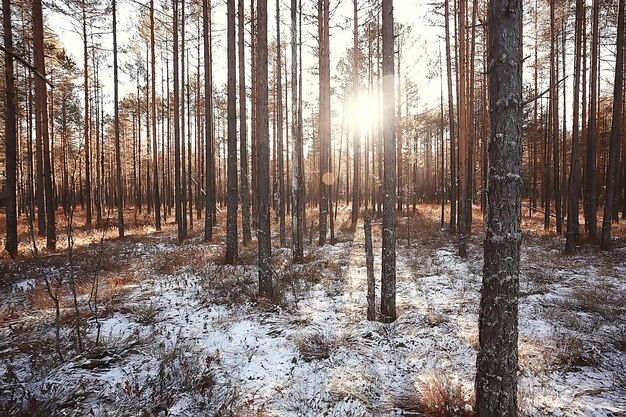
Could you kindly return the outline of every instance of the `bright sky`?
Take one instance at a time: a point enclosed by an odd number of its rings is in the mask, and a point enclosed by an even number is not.
[[[413,27],[411,37],[406,43],[402,56],[402,78],[407,77],[418,86],[420,108],[433,108],[439,104],[439,79],[427,80],[428,61],[438,63],[440,38],[443,34],[443,28],[430,26],[427,18],[430,8],[425,0],[396,0],[394,14],[397,22]],[[120,70],[120,97],[127,93],[136,91],[136,86],[123,71],[124,63],[130,60],[130,55],[124,52],[135,32],[141,4],[149,5],[148,0],[139,0],[139,4],[122,0],[118,0],[118,34]],[[341,0],[335,13],[331,18],[331,77],[337,72],[336,66],[339,60],[352,45],[352,23],[353,4],[351,0]],[[226,41],[225,37],[226,11],[225,0],[214,1],[213,24],[214,82],[218,90],[226,81]],[[317,102],[318,76],[306,70],[317,66],[317,56],[313,55],[312,47],[315,42],[310,35],[316,32],[315,26],[303,19],[303,48],[305,99],[311,102]],[[59,35],[67,49],[79,66],[83,65],[81,36],[75,32],[68,18],[56,16],[48,16],[48,24]],[[281,29],[283,41],[289,39],[289,0],[281,0]],[[268,35],[270,42],[275,38],[275,0],[268,0]],[[112,94],[112,57],[109,57],[109,68],[103,70],[101,74],[110,101]],[[342,103],[334,96],[332,105],[336,114],[333,122],[336,127],[341,124]],[[189,53],[193,74],[196,63],[195,40],[187,43],[191,49]],[[108,34],[102,38],[103,47],[112,48],[112,36]],[[305,13],[313,13],[311,2],[304,0]],[[195,20],[188,29],[189,36],[195,36],[196,26]],[[365,7],[359,6],[363,9],[360,13],[360,23],[364,22],[366,15]],[[157,91],[161,91],[160,75],[157,75]],[[249,13],[250,1],[245,0],[246,13]],[[336,1],[330,0],[331,7],[337,5]],[[110,21],[104,26],[110,31]],[[286,55],[290,63],[289,47]],[[249,50],[245,57],[249,59]],[[156,74],[160,74],[159,66]],[[249,66],[247,72],[249,79]]]

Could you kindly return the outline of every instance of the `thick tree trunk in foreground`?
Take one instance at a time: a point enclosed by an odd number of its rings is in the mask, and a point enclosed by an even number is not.
[[[382,5],[383,70],[383,129],[384,151],[383,220],[381,303],[381,321],[386,322],[393,322],[396,318],[396,270],[395,247],[396,243],[395,228],[396,194],[396,162],[394,96],[394,33],[393,0],[383,0]]]
[[[484,264],[479,319],[479,351],[477,356],[476,401],[478,415],[482,417],[513,417],[517,415],[518,319],[518,300],[521,235],[520,227],[522,186],[521,173],[523,119],[522,112],[522,0],[490,0],[488,15],[489,39],[489,106],[490,110],[489,167],[487,197],[487,220],[484,247]]]

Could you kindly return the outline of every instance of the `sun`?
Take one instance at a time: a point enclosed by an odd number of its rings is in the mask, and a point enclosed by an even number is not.
[[[352,121],[353,129],[357,129],[362,132],[366,132],[376,125],[380,116],[380,104],[377,96],[371,95],[366,91],[362,91],[357,98],[356,102],[351,105],[351,109],[349,109]]]

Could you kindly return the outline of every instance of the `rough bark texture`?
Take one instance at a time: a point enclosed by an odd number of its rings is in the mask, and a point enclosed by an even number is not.
[[[386,322],[393,322],[396,318],[396,270],[395,247],[396,243],[395,230],[396,188],[396,162],[394,96],[394,33],[393,0],[382,0],[383,76],[383,129],[384,151],[383,212],[382,257],[381,306],[381,321]]]
[[[89,93],[88,60],[87,33],[86,2],[87,1],[83,0],[81,5],[82,7],[82,24],[83,46],[83,52],[84,66],[83,70],[84,80],[84,124],[85,122],[84,131],[85,171],[85,186],[86,224],[91,225],[92,221],[92,210],[91,183],[90,126]]]
[[[116,1],[117,0],[113,0],[112,4],[113,24],[113,37],[114,79],[114,123],[115,145],[116,170],[117,186],[117,206],[118,228],[118,233],[119,237],[124,237],[123,199],[122,168],[120,145],[119,107],[118,76],[117,42]]]
[[[367,312],[367,319],[373,322],[376,318],[375,297],[375,287],[374,264],[373,248],[371,226],[371,217],[366,214],[364,221],[365,248],[366,256],[367,280],[367,301],[368,305]]]
[[[301,156],[302,144],[299,132],[298,101],[299,86],[298,79],[298,58],[297,37],[298,33],[297,10],[296,0],[291,0],[291,80],[292,86],[291,95],[292,113],[293,117],[292,126],[292,135],[293,140],[292,153],[292,255],[294,263],[298,263],[303,261],[303,245],[304,237],[303,220],[304,203],[300,191],[303,186],[303,169]]]
[[[152,116],[151,120],[152,126],[153,154],[153,190],[155,218],[155,227],[157,231],[161,231],[161,218],[160,214],[161,206],[159,185],[158,176],[159,178],[158,159],[157,134],[156,105],[156,71],[155,67],[156,63],[155,44],[155,33],[154,4],[154,0],[150,0],[150,26],[151,48],[151,91],[152,95],[151,104],[151,110]]]
[[[278,206],[279,224],[279,239],[280,247],[286,247],[285,212],[286,207],[285,200],[285,175],[284,152],[283,119],[282,70],[282,49],[280,31],[280,2],[276,1],[276,41],[277,47],[276,62],[277,86],[276,84],[277,114],[277,145],[276,149],[278,161],[278,190],[279,202]]]
[[[267,33],[267,0],[258,0],[257,7],[258,16],[257,29],[257,66],[258,70],[257,87],[257,94],[258,160],[258,214],[257,229],[258,251],[259,281],[259,295],[263,297],[271,297],[273,294],[271,260],[270,208],[269,135],[268,88],[268,56]]]
[[[44,33],[42,9],[42,4],[41,0],[33,0],[32,18],[33,20],[33,42],[35,69],[40,75],[35,78],[35,101],[37,117],[36,118],[38,126],[37,132],[38,138],[42,144],[43,174],[43,181],[45,193],[46,229],[46,234],[47,248],[54,251],[56,247],[56,222],[54,194],[52,180],[52,162],[49,135],[48,102],[47,97],[45,56],[44,55]]]
[[[320,140],[319,181],[319,222],[320,228],[319,241],[319,245],[322,246],[326,243],[327,233],[327,218],[329,206],[328,202],[330,193],[330,185],[332,182],[332,175],[329,167],[331,143],[330,106],[330,65],[329,42],[329,0],[319,0],[319,22],[320,68],[319,77],[320,81],[319,134]]]
[[[488,12],[489,42],[489,89],[490,133],[488,146],[489,158],[489,167],[487,197],[487,218],[484,248],[484,264],[479,319],[479,351],[477,356],[476,397],[478,415],[482,417],[511,417],[517,414],[517,385],[518,297],[521,236],[520,226],[522,185],[521,170],[523,119],[522,112],[522,0],[490,0]]]
[[[177,239],[178,243],[183,243],[186,233],[184,227],[182,194],[184,194],[184,189],[181,185],[181,146],[180,148],[181,136],[180,117],[179,112],[180,107],[179,84],[179,61],[178,24],[178,0],[174,0],[173,9],[173,63],[174,67],[173,71],[174,95],[173,99],[174,113],[174,136],[175,158],[174,166],[175,176],[175,210],[177,226]]]
[[[352,197],[351,220],[353,229],[357,222],[360,204],[360,163],[361,159],[360,142],[359,121],[353,122],[353,160],[354,168],[352,188]],[[358,100],[359,88],[359,76],[358,71],[359,65],[358,42],[358,15],[357,0],[354,0],[353,5],[354,20],[353,39],[353,105],[355,109]]]
[[[584,204],[585,210],[585,225],[589,235],[594,240],[597,234],[597,217],[596,213],[597,209],[597,170],[596,159],[597,123],[597,89],[598,59],[599,15],[599,0],[593,0],[592,40],[591,65],[590,84],[591,82],[590,96],[590,101],[588,129],[586,168],[585,173]]]
[[[210,0],[203,0],[202,6],[203,22],[204,71],[205,73],[204,88],[205,128],[205,201],[206,206],[205,211],[205,221],[204,240],[209,242],[212,238],[212,227],[214,222],[213,217],[215,206],[214,180],[213,137],[212,108],[212,71],[211,67],[212,61],[211,52],[210,19],[211,14],[210,5]]]
[[[449,1],[445,0],[444,4],[445,10],[444,19],[445,17],[445,38],[446,56],[447,78],[448,100],[448,113],[450,128],[450,201],[451,205],[450,216],[450,232],[456,232],[456,210],[457,190],[456,177],[457,179],[456,168],[455,117],[452,81],[452,71],[451,67],[452,63],[450,42],[449,13]]]
[[[617,47],[613,102],[612,125],[608,166],[606,176],[606,195],[603,219],[601,242],[601,249],[608,250],[611,246],[611,223],[613,215],[613,208],[616,203],[614,196],[617,191],[617,182],[618,176],[620,141],[621,125],[622,121],[620,115],[622,110],[623,94],[624,49],[625,38],[624,31],[624,12],[625,0],[619,0]]]
[[[238,0],[239,52],[239,79],[240,129],[240,185],[241,202],[242,210],[242,232],[244,246],[251,241],[250,214],[250,199],[247,143],[247,131],[246,92],[245,63],[245,44],[244,13],[243,0]]]
[[[579,232],[579,223],[578,219],[579,207],[580,184],[581,180],[580,175],[579,141],[580,137],[579,124],[579,103],[580,81],[581,54],[582,44],[582,25],[584,9],[584,0],[576,0],[576,7],[575,36],[575,50],[574,65],[573,104],[572,146],[569,182],[567,227],[566,236],[566,252],[571,253],[578,240]]]
[[[238,253],[237,215],[238,201],[237,160],[237,125],[236,102],[236,71],[235,20],[235,0],[228,0],[227,5],[227,54],[228,58],[227,71],[228,75],[227,84],[227,106],[228,140],[227,183],[227,228],[226,263],[230,264],[234,263]]]
[[[459,203],[458,218],[458,234],[459,256],[465,257],[467,253],[467,237],[468,173],[468,135],[466,85],[466,40],[465,9],[467,0],[459,0],[460,7],[458,11],[459,31],[457,38],[458,44],[459,56],[457,70],[459,82],[458,89],[459,146],[458,162],[459,164],[459,182],[458,199]]]
[[[16,118],[16,98],[14,68],[14,60],[12,54],[5,54],[5,135],[6,157],[6,239],[5,248],[11,258],[15,258],[18,252],[16,194],[17,188],[16,174],[17,172],[17,141]],[[3,13],[4,45],[7,50],[12,51],[13,47],[11,19],[11,0],[3,0]]]

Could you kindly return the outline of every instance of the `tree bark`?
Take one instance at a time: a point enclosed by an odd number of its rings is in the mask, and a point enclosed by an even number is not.
[[[276,65],[277,82],[276,91],[277,103],[276,101],[277,115],[277,145],[276,149],[278,161],[278,194],[279,200],[278,205],[279,227],[279,241],[280,247],[286,247],[285,216],[285,178],[283,134],[283,112],[282,89],[282,49],[280,31],[280,2],[276,1],[276,42],[277,46]]]
[[[292,115],[292,135],[293,140],[292,153],[292,257],[294,263],[301,263],[303,259],[304,229],[304,201],[303,197],[304,177],[304,173],[302,159],[302,144],[300,132],[299,94],[301,90],[298,78],[299,55],[298,50],[298,21],[297,19],[299,10],[295,0],[291,0],[291,54],[292,58],[291,67],[291,78],[292,88],[291,93]]]
[[[388,323],[396,320],[396,267],[395,248],[396,244],[395,227],[396,193],[396,158],[394,98],[394,35],[393,0],[382,0],[383,77],[383,134],[384,146],[383,219],[382,266],[381,299],[381,320]]]
[[[243,245],[248,244],[251,240],[250,215],[250,201],[249,178],[248,162],[247,141],[247,123],[246,100],[245,56],[245,44],[244,13],[243,0],[238,0],[239,50],[239,79],[240,129],[240,167],[241,171],[240,178],[240,186],[242,218],[242,223]]]
[[[90,135],[89,89],[88,62],[87,34],[86,9],[86,1],[83,0],[81,5],[82,7],[83,50],[84,66],[83,72],[84,78],[84,115],[84,124],[85,170],[85,186],[86,220],[86,225],[91,225],[92,221],[91,174]]]
[[[56,223],[54,195],[52,180],[52,165],[49,132],[49,126],[47,98],[45,54],[44,35],[42,7],[42,0],[33,0],[33,8],[32,12],[33,24],[33,44],[35,63],[35,69],[40,76],[35,77],[35,96],[36,118],[38,127],[37,131],[38,141],[42,144],[43,174],[43,182],[45,194],[45,208],[47,221],[45,225],[46,235],[46,245],[49,250],[55,250],[56,246]]]
[[[625,41],[624,26],[624,14],[625,0],[619,0],[618,24],[617,33],[617,47],[613,101],[611,137],[610,142],[609,160],[606,175],[606,196],[604,210],[601,240],[601,249],[606,250],[611,249],[611,232],[614,203],[615,205],[614,196],[617,191],[616,187],[618,178],[621,125],[622,121],[620,114],[622,110],[623,98],[624,46]]]
[[[578,215],[579,211],[580,177],[579,139],[580,135],[579,128],[579,107],[580,85],[582,37],[583,26],[584,0],[576,0],[575,32],[574,82],[573,87],[572,138],[572,144],[569,181],[568,206],[566,241],[566,253],[572,253],[579,236],[579,224]]]
[[[371,321],[376,320],[375,295],[375,286],[374,265],[373,246],[372,242],[371,219],[370,215],[366,215],[364,221],[365,248],[366,256],[367,282],[367,302],[368,306],[367,311],[367,319]]]
[[[150,35],[151,39],[150,43],[151,51],[151,90],[152,94],[151,101],[151,110],[152,116],[151,120],[152,124],[153,156],[153,188],[155,223],[155,227],[157,231],[161,231],[161,218],[160,213],[161,207],[158,176],[159,175],[158,166],[157,128],[156,119],[156,71],[155,67],[156,63],[155,44],[155,33],[154,4],[154,0],[150,0]]]
[[[359,120],[353,121],[353,158],[354,170],[352,186],[352,197],[351,220],[353,229],[356,225],[360,206],[360,166],[361,156],[360,143]],[[353,34],[353,108],[357,108],[357,104],[359,92],[359,60],[358,37],[358,17],[357,0],[353,0],[354,25]]]
[[[16,258],[18,253],[17,212],[17,109],[14,68],[14,57],[10,54],[5,54],[5,135],[6,157],[6,207],[5,211],[6,215],[6,239],[5,248],[11,258]],[[3,25],[4,45],[6,49],[13,50],[12,20],[11,13],[11,0],[3,0]]]
[[[174,94],[173,101],[174,113],[173,117],[174,121],[174,136],[175,158],[174,166],[175,176],[175,210],[177,226],[177,240],[179,244],[183,242],[185,238],[182,195],[185,191],[181,184],[181,149],[180,144],[181,140],[180,117],[179,74],[179,68],[180,64],[179,60],[178,19],[178,4],[179,0],[173,0],[173,72]]]
[[[237,216],[238,200],[237,167],[237,142],[236,97],[236,65],[235,26],[235,0],[227,0],[227,49],[228,63],[227,71],[228,75],[227,84],[227,98],[228,148],[227,179],[228,184],[227,209],[227,232],[226,263],[233,264],[237,256],[238,250]]]
[[[214,174],[215,170],[213,146],[212,89],[212,62],[211,39],[210,31],[211,27],[211,19],[210,0],[203,0],[202,6],[203,20],[204,69],[205,74],[204,85],[205,128],[205,215],[205,221],[204,240],[208,241],[212,240],[212,228],[214,224],[215,201]]]
[[[590,238],[595,240],[597,233],[597,166],[596,162],[597,154],[596,150],[597,132],[597,94],[599,34],[599,0],[594,0],[593,5],[591,67],[590,81],[591,85],[590,90],[590,103],[587,142],[587,151],[585,177],[585,187],[584,191],[585,203],[585,224]]]
[[[257,26],[257,60],[258,75],[257,82],[257,93],[258,161],[258,213],[257,230],[258,252],[259,284],[259,296],[264,297],[273,297],[271,259],[270,205],[269,138],[268,86],[268,56],[267,33],[267,0],[257,0],[258,21]]]
[[[450,214],[450,231],[454,233],[456,230],[456,219],[457,215],[456,211],[457,191],[456,155],[455,128],[455,118],[452,79],[452,65],[450,39],[449,10],[449,0],[444,0],[445,35],[446,61],[447,73],[448,109],[450,144],[450,203],[451,207]]]
[[[484,264],[479,317],[479,349],[477,358],[476,395],[477,414],[482,417],[513,417],[517,415],[518,321],[518,304],[520,249],[522,236],[520,226],[522,185],[521,170],[523,126],[522,99],[522,2],[518,0],[490,0],[488,12],[489,44],[489,97],[490,119],[488,197],[486,232],[484,244]]]

